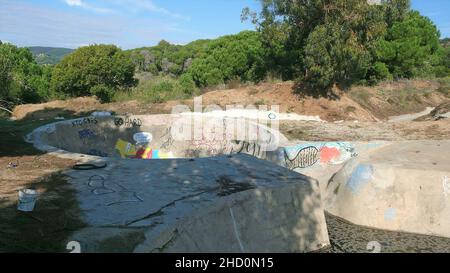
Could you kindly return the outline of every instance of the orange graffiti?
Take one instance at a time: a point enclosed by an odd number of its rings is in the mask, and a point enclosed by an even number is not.
[[[340,154],[340,150],[334,147],[322,147],[320,151],[320,157],[321,163],[328,163],[332,160],[336,158],[339,158]]]

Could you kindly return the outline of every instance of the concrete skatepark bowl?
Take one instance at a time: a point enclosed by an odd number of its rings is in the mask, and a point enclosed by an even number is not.
[[[107,252],[112,250],[122,252],[302,252],[317,251],[331,246],[324,211],[357,225],[380,229],[446,237],[450,237],[448,195],[450,191],[448,156],[436,156],[437,151],[450,148],[450,142],[417,141],[394,143],[382,142],[290,142],[276,129],[242,118],[210,117],[201,118],[202,130],[195,129],[196,115],[154,115],[138,116],[89,117],[59,122],[39,127],[26,138],[38,148],[61,157],[75,158],[85,163],[106,164],[102,169],[65,171],[76,190],[82,216],[88,227],[76,231],[71,239],[81,242],[84,252]],[[245,138],[239,137],[238,127],[245,131]],[[431,158],[435,164],[429,167]]]

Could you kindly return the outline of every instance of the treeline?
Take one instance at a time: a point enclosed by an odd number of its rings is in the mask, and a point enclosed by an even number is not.
[[[153,102],[174,98],[169,95],[190,96],[198,89],[236,82],[260,82],[268,77],[296,81],[297,91],[319,95],[324,95],[335,85],[345,88],[353,84],[375,84],[380,81],[402,78],[431,77],[445,77],[450,75],[450,50],[448,40],[439,41],[440,33],[430,19],[411,9],[409,0],[384,0],[381,5],[369,5],[366,0],[261,0],[261,12],[257,13],[245,8],[241,18],[253,20],[257,31],[246,31],[212,40],[199,40],[183,46],[162,41],[156,46],[124,51],[113,45],[93,45],[77,49],[55,66],[41,66],[37,64],[29,50],[8,44],[0,44],[0,99],[21,102],[38,102],[59,98],[96,95],[104,102],[117,99],[118,94],[128,94],[138,91],[151,97]]]
[[[369,5],[366,0],[301,0],[297,1],[281,0],[261,0],[262,10],[259,14],[245,8],[242,19],[251,19],[256,26],[261,36],[265,51],[266,65],[284,79],[296,79],[300,91],[324,92],[334,85],[345,87],[355,83],[374,84],[379,81],[403,78],[447,76],[450,70],[448,60],[449,49],[444,49],[439,42],[440,33],[430,19],[421,15],[416,11],[411,10],[409,0],[383,0],[380,5]]]

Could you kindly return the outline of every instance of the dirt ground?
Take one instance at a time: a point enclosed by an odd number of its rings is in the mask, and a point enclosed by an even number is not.
[[[167,102],[162,104],[145,105],[137,101],[101,104],[96,99],[84,97],[63,101],[54,101],[49,103],[17,106],[14,110],[14,121],[0,120],[0,225],[0,252],[12,251],[17,252],[65,252],[62,244],[70,231],[84,224],[78,219],[79,210],[74,199],[74,195],[60,171],[71,168],[76,162],[51,156],[38,151],[23,140],[24,136],[35,128],[55,121],[55,117],[75,118],[87,115],[95,111],[108,111],[118,114],[147,114],[170,113],[173,106],[181,103],[192,106],[193,100]],[[207,92],[202,97],[204,106],[216,104],[224,108],[228,105],[280,105],[280,112],[304,115],[317,115],[328,122],[284,121],[280,122],[280,130],[290,139],[308,140],[312,141],[353,140],[357,141],[374,140],[450,139],[450,119],[437,120],[409,121],[391,123],[386,121],[388,116],[419,112],[430,106],[435,107],[450,100],[447,91],[443,92],[439,83],[431,81],[406,81],[393,84],[386,84],[375,87],[356,87],[346,92],[335,90],[340,99],[300,97],[292,93],[293,83],[289,82],[273,84],[269,83],[232,89]],[[41,194],[40,201],[34,212],[26,214],[16,211],[18,192],[20,188],[36,188]]]
[[[450,100],[448,93],[440,92],[441,84],[435,81],[409,81],[382,84],[374,87],[354,87],[346,92],[336,89],[334,91],[337,97],[332,99],[328,98],[301,97],[293,93],[294,84],[290,82],[276,83],[266,83],[234,89],[211,91],[202,95],[202,102],[204,107],[213,104],[218,105],[224,109],[229,105],[254,105],[258,107],[262,105],[278,105],[282,113],[296,113],[302,115],[320,116],[321,119],[328,121],[374,121],[385,120],[390,116],[419,112],[430,106],[434,107],[442,103]],[[137,101],[130,101],[122,103],[114,103],[100,104],[95,98],[84,97],[63,101],[53,101],[48,103],[19,105],[15,108],[13,117],[17,119],[47,119],[59,116],[66,117],[72,115],[85,115],[95,111],[110,111],[117,114],[157,114],[170,113],[173,106],[180,104],[188,105],[192,108],[193,100],[177,101],[171,101],[159,104],[144,104]]]

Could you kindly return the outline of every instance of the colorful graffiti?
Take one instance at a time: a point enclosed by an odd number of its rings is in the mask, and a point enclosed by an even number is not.
[[[146,159],[166,159],[174,157],[172,153],[164,153],[159,150],[146,146],[142,147],[138,147],[135,145],[126,141],[119,139],[116,143],[115,148],[122,158]]]
[[[282,149],[282,154],[281,156],[285,163],[287,168],[291,169],[291,170],[299,168],[307,168],[316,165],[317,163],[324,164],[341,164],[353,157],[357,156],[354,147],[348,143],[340,142],[328,142],[324,143],[318,142],[320,143],[315,143],[300,145],[292,147],[286,147]]]

